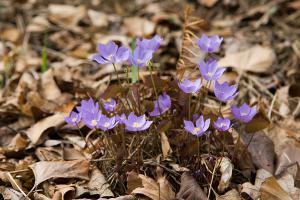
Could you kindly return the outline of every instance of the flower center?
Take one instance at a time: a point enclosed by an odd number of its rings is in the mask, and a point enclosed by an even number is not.
[[[210,72],[208,72],[207,75],[208,77],[212,77],[213,74]]]
[[[239,113],[242,115],[240,116],[245,116],[249,113],[243,112]]]
[[[137,59],[137,63],[140,64],[141,63],[141,59]]]
[[[94,126],[98,125],[97,124],[97,119],[96,121],[95,119],[91,121],[91,125]]]
[[[226,123],[221,123],[220,125],[221,127],[225,127],[226,125]]]
[[[195,127],[193,131],[195,133],[193,134],[197,134],[200,129],[197,127]]]
[[[133,125],[134,128],[139,128],[140,126],[140,124],[136,122],[134,122]]]
[[[77,118],[72,118],[71,120],[72,122],[76,122],[77,120]]]
[[[113,55],[112,54],[107,57],[108,60],[112,60]]]
[[[109,127],[110,125],[110,123],[106,122],[105,122],[103,126],[105,127]]]

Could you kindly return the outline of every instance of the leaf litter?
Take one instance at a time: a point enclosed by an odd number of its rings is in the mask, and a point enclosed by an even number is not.
[[[232,199],[299,199],[300,176],[299,167],[299,116],[300,111],[299,100],[299,38],[299,3],[295,1],[271,1],[265,2],[213,1],[201,0],[192,2],[193,9],[184,7],[187,1],[177,2],[165,0],[160,2],[146,1],[128,1],[128,3],[95,1],[78,3],[70,1],[50,1],[44,4],[38,1],[11,1],[5,0],[0,3],[0,39],[0,199],[116,199],[120,200],[133,199]],[[80,125],[81,134],[76,128],[65,125],[64,117],[78,104],[79,100],[92,96],[99,97],[111,83],[116,83],[116,77],[110,75],[114,70],[111,65],[99,66],[89,60],[96,48],[97,43],[112,40],[129,46],[135,37],[147,37],[157,34],[163,35],[164,42],[155,59],[155,67],[160,69],[157,81],[160,91],[167,90],[161,83],[173,77],[196,76],[191,68],[202,56],[193,43],[202,33],[222,35],[225,39],[224,56],[218,63],[228,68],[223,77],[232,82],[238,81],[241,86],[237,102],[247,100],[251,103],[257,103],[263,111],[249,124],[226,135],[225,140],[226,157],[219,157],[217,146],[224,138],[220,137],[208,137],[202,148],[210,153],[191,158],[187,155],[196,152],[197,142],[185,137],[180,130],[172,128],[176,121],[162,126],[152,141],[156,146],[152,149],[145,143],[137,144],[137,137],[130,134],[130,147],[128,152],[116,151],[121,145],[119,136],[115,135],[111,140],[96,135]],[[135,150],[140,145],[148,156],[143,160],[134,160]],[[43,47],[47,51],[46,70],[43,74],[41,68]],[[110,91],[109,96],[113,97],[125,92],[117,89]],[[121,77],[126,77],[126,70],[117,65]],[[218,106],[214,99],[208,99],[210,107]],[[180,104],[184,105],[187,98],[183,95]],[[107,144],[111,145],[109,150],[104,148]],[[227,106],[221,111],[226,113]],[[232,38],[239,40],[232,43]],[[181,14],[185,9],[185,16]],[[147,80],[147,74],[143,77]]]

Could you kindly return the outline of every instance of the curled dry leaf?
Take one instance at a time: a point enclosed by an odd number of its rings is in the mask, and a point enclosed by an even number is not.
[[[196,180],[187,172],[184,172],[181,177],[181,186],[179,191],[177,195],[176,194],[176,199],[185,200],[196,200],[194,199],[201,200],[208,200],[207,196],[206,195],[202,189],[198,184]]]
[[[19,192],[11,188],[6,187],[2,186],[0,186],[0,193],[3,197],[6,200],[24,200],[24,199],[23,195]]]
[[[277,175],[282,172],[288,167],[295,163],[299,163],[297,164],[300,165],[300,149],[295,146],[289,145],[283,149],[281,154],[280,154],[278,159],[277,161],[277,165],[275,173]]]
[[[141,37],[144,36],[148,36],[152,34],[155,30],[155,24],[152,22],[144,18],[138,17],[129,17],[124,20],[124,27],[126,31],[129,35]]]
[[[96,10],[89,9],[87,13],[91,21],[93,26],[98,27],[104,27],[108,25],[108,18],[106,14],[102,12],[94,11]]]
[[[61,92],[56,83],[53,77],[53,73],[52,69],[50,69],[48,70],[42,74],[41,81],[42,94],[45,99],[49,100],[53,100],[53,101],[57,99],[61,96]]]
[[[218,186],[218,190],[221,192],[224,192],[225,190],[229,185],[232,174],[232,171],[234,167],[231,161],[228,157],[222,157],[224,158],[219,158],[220,166],[221,178]]]
[[[240,52],[232,53],[226,53],[225,57],[219,60],[219,64],[220,66],[231,67],[238,68],[236,69],[260,73],[270,73],[271,67],[276,58],[276,56],[274,50],[268,47],[265,47],[257,45],[245,50]]]
[[[128,174],[128,189],[131,190],[131,194],[141,194],[146,196],[152,199],[153,200],[170,200],[174,198],[175,194],[170,184],[165,177],[162,176],[158,177],[157,181],[151,178],[145,176],[141,174],[138,174],[133,171]]]
[[[45,181],[52,178],[78,178],[86,180],[89,180],[88,172],[89,170],[89,162],[85,160],[76,160],[72,161],[42,161],[35,163],[34,164],[30,166],[33,171],[35,178],[35,186],[36,186]]]
[[[237,190],[233,189],[227,192],[223,195],[219,196],[217,196],[216,200],[240,200],[241,198]]]
[[[27,135],[33,144],[37,144],[40,138],[44,132],[46,130],[49,128],[58,126],[64,123],[64,116],[62,113],[58,113],[51,116],[45,118],[39,121],[28,129],[26,132]]]
[[[258,200],[258,199],[260,196],[261,195],[258,188],[254,185],[249,182],[246,182],[242,184],[241,194],[245,193],[254,200]]]
[[[98,168],[94,167],[91,173],[89,183],[88,181],[87,186],[89,189],[94,191],[94,194],[98,194],[102,197],[112,197],[114,196],[112,192],[109,188],[109,185],[106,180],[104,176]]]
[[[168,138],[165,133],[166,132],[160,132],[161,143],[162,149],[163,157],[166,158],[172,153],[172,150],[168,140]]]
[[[78,22],[80,20],[85,16],[86,10],[84,6],[74,7],[76,6],[57,4],[52,4],[48,6],[49,13],[49,17],[53,22],[58,24],[61,25],[71,26],[75,26]]]
[[[262,184],[260,189],[261,195],[262,200],[293,200],[289,195],[279,184],[275,178],[273,176],[266,179],[265,180]]]

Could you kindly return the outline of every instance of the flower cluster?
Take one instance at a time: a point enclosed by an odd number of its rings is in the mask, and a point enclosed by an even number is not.
[[[237,85],[231,85],[227,82],[219,83],[218,79],[222,76],[226,69],[218,66],[217,60],[210,58],[206,61],[202,59],[199,64],[199,71],[203,79],[208,83],[214,82],[214,93],[217,99],[221,102],[227,102],[235,98],[238,94],[237,89]],[[223,40],[223,38],[216,35],[210,37],[203,34],[201,38],[197,42],[199,49],[205,53],[213,53],[218,51]],[[252,120],[256,113],[256,106],[250,107],[246,104],[244,104],[240,107],[232,106],[231,110],[234,117],[242,122],[246,123]],[[192,134],[197,136],[201,136],[209,127],[210,119],[208,119],[204,122],[203,116],[200,116],[199,119],[196,119],[196,127],[192,121],[184,120],[184,126],[185,130]],[[192,94],[191,93],[195,94],[199,92],[202,86],[201,78],[193,81],[186,79],[183,80],[178,82],[178,86],[183,92]],[[227,131],[231,126],[231,122],[229,118],[218,117],[214,124],[215,129],[219,131]]]

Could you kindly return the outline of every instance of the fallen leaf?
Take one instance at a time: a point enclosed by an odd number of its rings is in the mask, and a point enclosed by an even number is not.
[[[64,115],[60,113],[58,113],[51,116],[45,118],[39,121],[35,124],[25,131],[27,135],[33,144],[37,144],[42,135],[48,128],[55,127],[64,123]]]
[[[216,200],[240,200],[241,198],[237,190],[233,189],[227,192],[223,195],[219,196],[216,197]]]
[[[0,33],[0,38],[4,39],[2,40],[7,40],[13,42],[17,42],[19,39],[21,35],[19,30],[18,29],[13,27],[8,27],[10,28],[3,28]]]
[[[172,150],[168,140],[168,138],[165,133],[166,132],[160,132],[161,144],[162,149],[163,157],[166,158],[172,153]]]
[[[249,182],[246,182],[242,184],[242,188],[241,191],[242,197],[243,195],[242,193],[246,193],[246,194],[254,200],[258,200],[261,194],[260,193],[258,188],[254,185]]]
[[[85,15],[86,14],[86,10],[84,6],[80,6],[76,7],[71,5],[55,4],[50,4],[48,8],[49,12],[49,16],[50,20],[54,22],[54,23],[58,23],[59,25],[74,26],[78,23],[78,21],[82,19]]]
[[[35,186],[36,186],[45,181],[52,178],[77,178],[87,180],[89,180],[88,171],[89,173],[89,162],[85,160],[77,160],[73,161],[43,161],[37,162],[31,165],[30,167],[33,171],[35,179]]]
[[[110,187],[104,176],[98,168],[94,167],[91,173],[89,183],[88,181],[87,186],[89,189],[94,191],[102,197],[114,197],[114,195],[109,188]]]
[[[0,186],[0,194],[3,196],[4,200],[23,200],[24,198],[24,196],[19,192],[11,188],[3,187],[5,186]]]
[[[45,99],[54,101],[59,98],[62,94],[55,81],[53,77],[53,72],[51,68],[44,73],[42,74],[41,79],[41,88],[42,94]]]
[[[104,27],[108,25],[108,18],[106,14],[102,12],[97,11],[90,9],[89,9],[87,13],[91,21],[93,26],[98,27]]]
[[[129,17],[124,19],[124,27],[127,33],[132,36],[143,37],[143,36],[147,36],[152,35],[155,29],[155,24],[152,22],[144,18],[136,17]]]
[[[232,172],[234,167],[230,159],[226,157],[222,157],[218,162],[220,162],[220,171],[222,175],[221,176],[220,183],[219,181],[218,189],[220,192],[224,192],[227,187],[229,186],[231,177],[232,177]]]
[[[200,4],[210,8],[215,5],[218,1],[219,0],[198,0],[198,1]]]
[[[275,174],[276,175],[280,174],[282,172],[291,165],[295,163],[299,163],[297,164],[300,165],[300,148],[292,145],[287,145],[282,151],[278,158],[277,163]]]
[[[27,27],[26,30],[29,32],[44,32],[49,26],[50,25],[48,21],[45,16],[37,16],[33,18],[30,23]]]
[[[190,200],[208,200],[207,196],[206,195],[202,189],[198,184],[196,180],[187,172],[184,172],[181,177],[181,186],[179,191],[176,196],[177,199]]]
[[[274,50],[268,47],[265,47],[257,45],[245,50],[240,52],[232,53],[226,53],[225,57],[219,60],[219,65],[221,66],[228,67],[232,67],[236,68],[240,70],[244,70],[252,72],[261,73],[271,73],[271,67],[276,58],[276,56]]]
[[[165,200],[170,200],[174,198],[175,197],[175,193],[174,193],[170,184],[165,178],[166,177],[158,177],[158,180],[156,181],[153,179],[148,177],[141,174],[138,174],[132,171],[128,175],[128,191],[132,190],[130,194],[141,194],[146,196],[152,199],[153,200],[160,200],[158,199]]]
[[[266,179],[265,180],[262,184],[260,189],[261,195],[261,199],[264,200],[293,200],[286,191],[282,189],[282,188],[278,183],[276,179],[273,176]]]
[[[249,144],[247,149],[251,155],[253,162],[258,168],[262,168],[268,170],[271,174],[272,172],[273,175],[275,166],[274,167],[275,160],[275,156],[274,145],[272,141],[264,132],[258,132],[249,134],[242,131],[241,130],[240,134],[244,144],[245,145]]]

